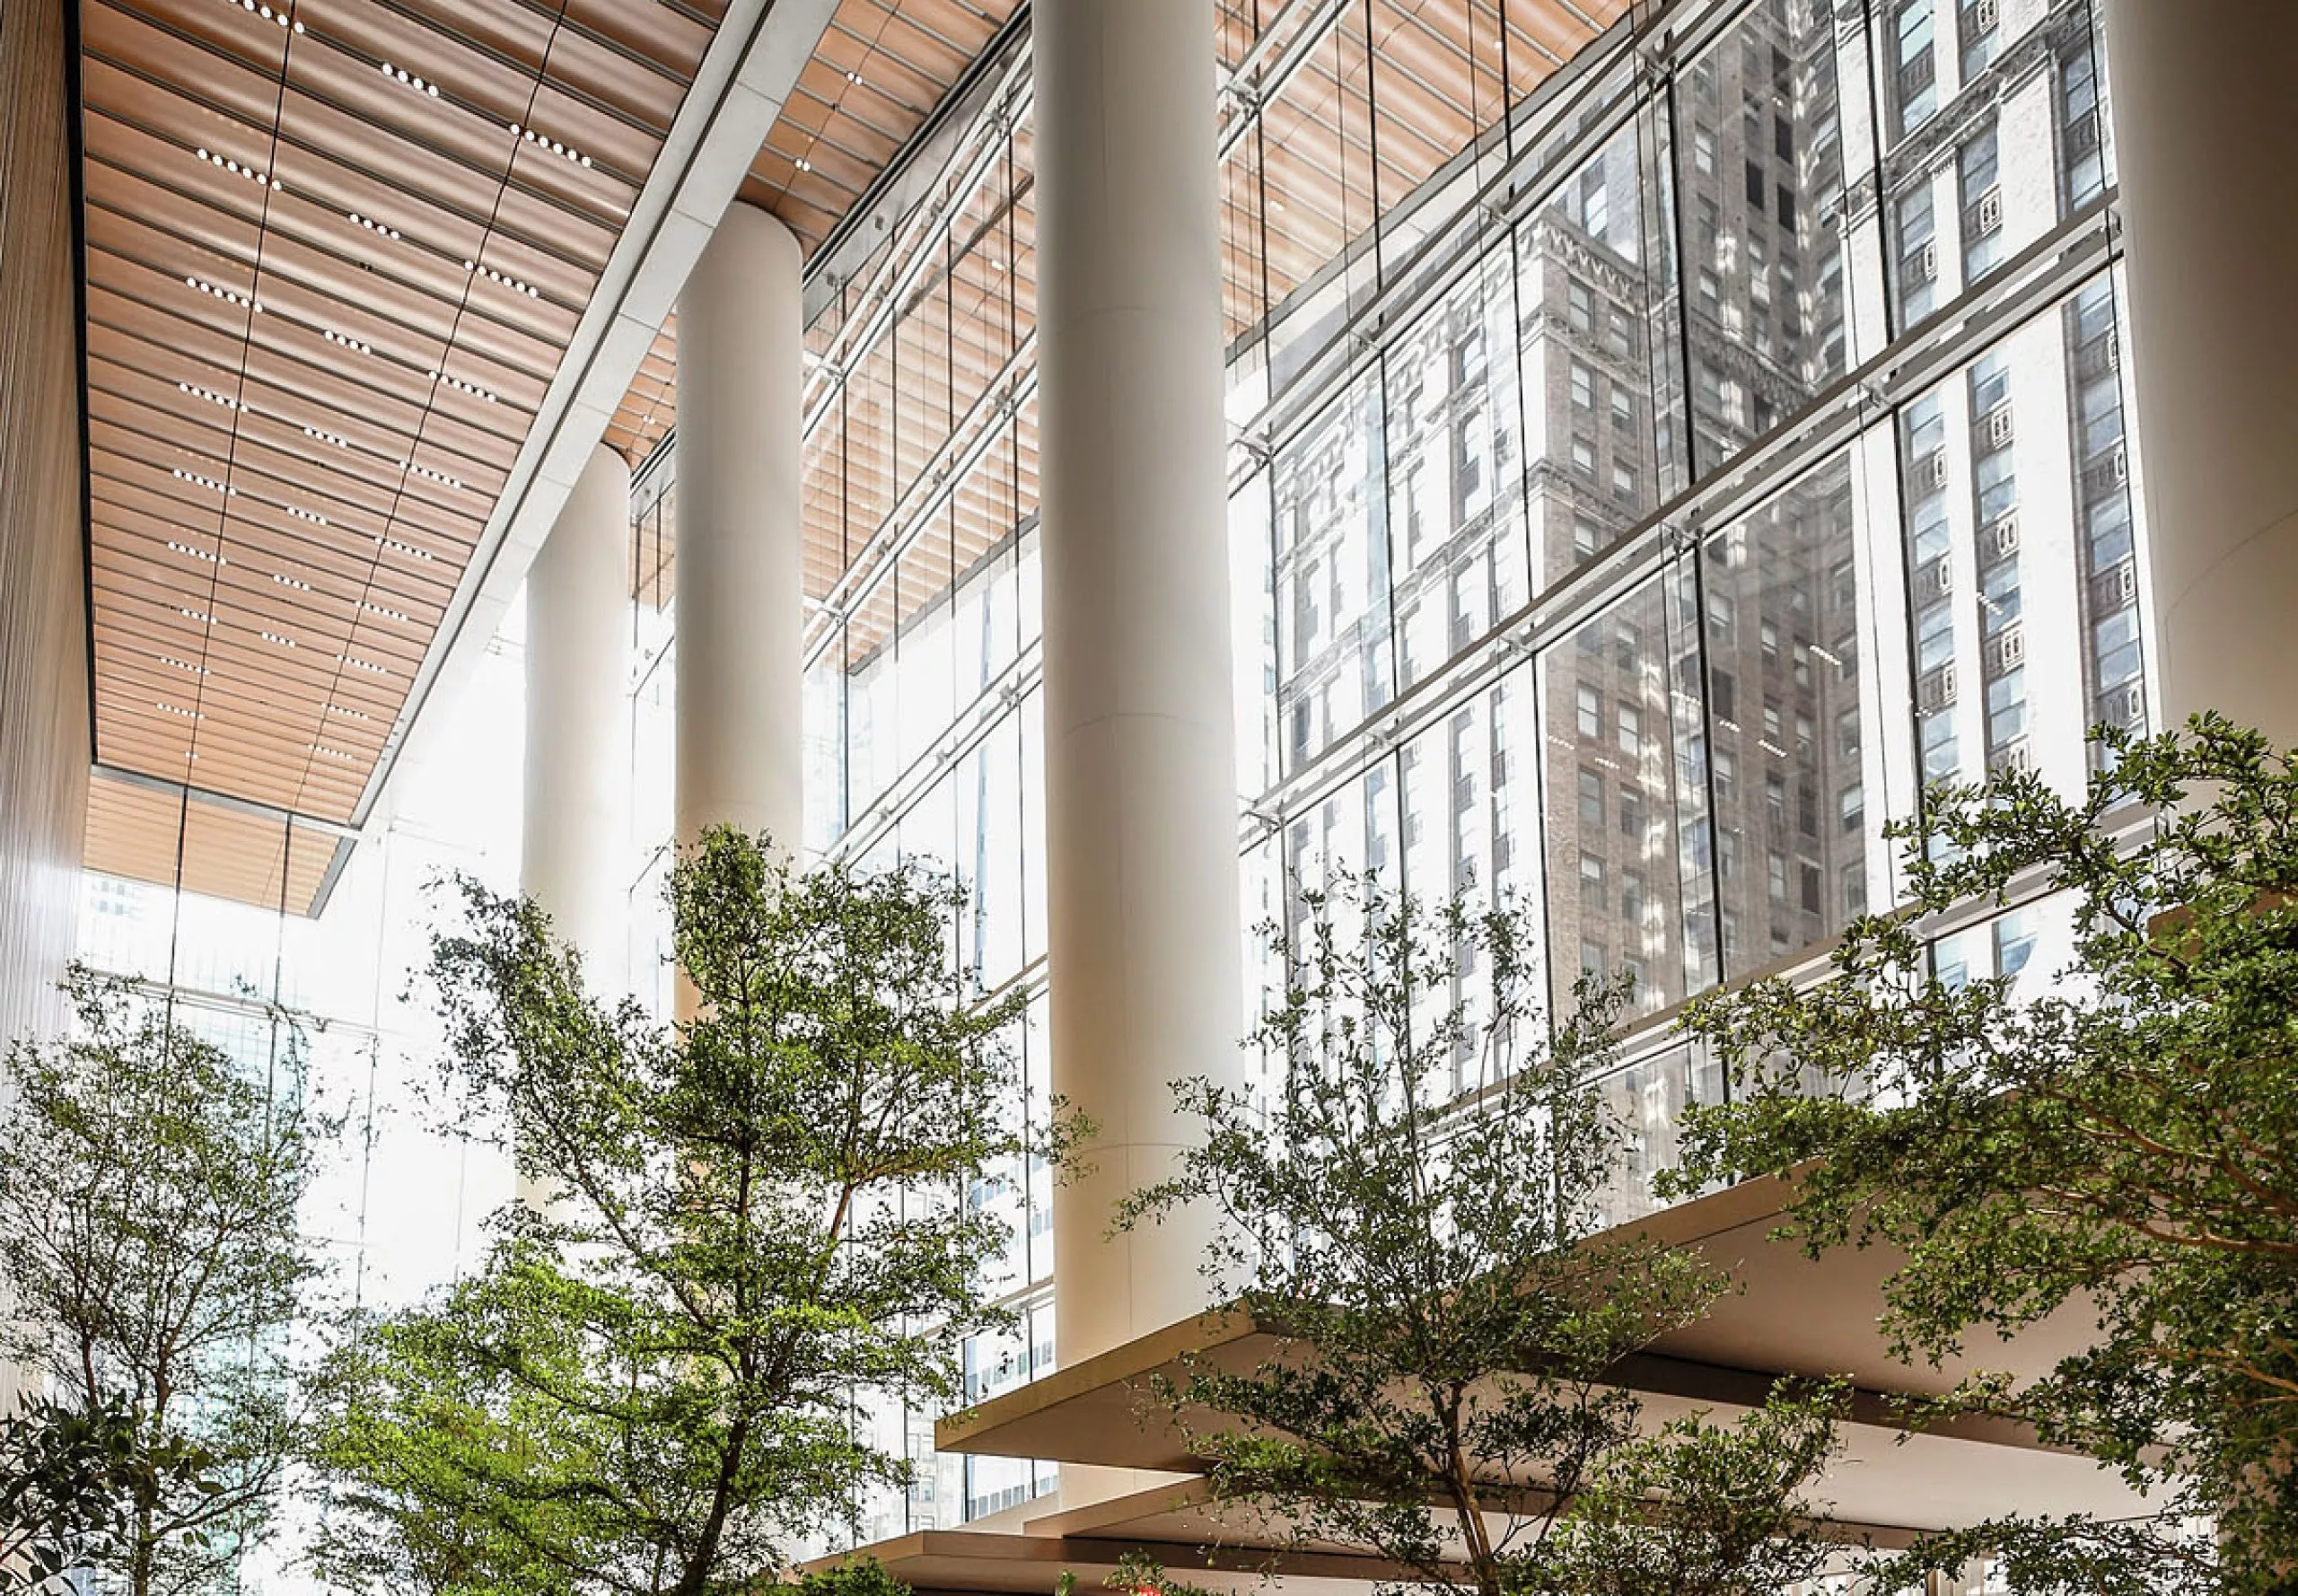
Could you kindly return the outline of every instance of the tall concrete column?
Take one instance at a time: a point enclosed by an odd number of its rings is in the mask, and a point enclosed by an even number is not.
[[[2163,701],[2173,723],[2203,708],[2217,709],[2287,745],[2298,741],[2298,6],[2286,0],[2220,0],[2204,8],[2171,0],[2109,0],[2107,36]]]
[[[579,951],[588,990],[604,1003],[616,1003],[628,991],[627,949],[623,918],[628,779],[625,687],[628,645],[630,469],[615,450],[597,445],[527,574],[521,891],[549,915],[556,935]],[[520,1177],[517,1194],[531,1208],[548,1209],[560,1197],[551,1183]]]
[[[676,834],[686,844],[713,823],[763,833],[794,858],[802,844],[802,609],[800,465],[803,325],[799,246],[788,229],[767,213],[738,202],[730,207],[678,297],[676,540]]]
[[[1034,16],[1048,927],[1052,1086],[1098,1123],[1090,1175],[1055,1192],[1056,1327],[1061,1361],[1068,1366],[1198,1310],[1207,1216],[1189,1214],[1125,1237],[1105,1238],[1115,1200],[1168,1174],[1192,1127],[1175,1113],[1169,1082],[1187,1075],[1241,1079],[1241,956],[1226,515],[1221,282],[1217,236],[1213,0],[1040,0]]]
[[[612,998],[626,990],[627,954],[620,910],[627,883],[620,868],[627,839],[627,721],[624,695],[629,640],[629,469],[618,452],[601,443],[594,451],[531,568],[526,582],[525,732],[521,890],[549,914],[559,936],[580,951],[594,989]]]

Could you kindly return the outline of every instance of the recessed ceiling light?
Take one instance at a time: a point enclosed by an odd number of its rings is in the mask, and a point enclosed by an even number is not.
[[[812,169],[811,164],[808,159],[802,157],[796,159],[795,163],[796,170],[801,172],[811,172]]]
[[[276,7],[260,0],[238,0],[238,8],[285,29],[291,26],[289,10],[285,4]],[[304,24],[299,20],[292,22],[293,32],[300,35],[305,31]]]
[[[292,505],[282,505],[285,512],[291,516],[324,527],[329,524],[328,519],[323,515]]]
[[[228,564],[227,557],[217,552],[213,552],[174,539],[169,539],[166,546],[169,549],[179,554],[215,565],[219,567]]]
[[[211,614],[189,607],[181,607],[179,611],[182,616],[203,625],[211,626],[215,625],[215,618]]]
[[[371,718],[365,712],[330,703],[325,706],[327,712],[361,722],[368,722]]]
[[[244,165],[235,160],[228,158],[202,147],[196,150],[196,155],[205,162],[275,190],[280,189],[280,183],[264,172]]]
[[[195,276],[188,276],[184,278],[186,285],[224,302],[260,313],[264,308],[259,302],[232,290],[221,287]]]
[[[388,226],[355,212],[346,212],[347,220],[359,226],[396,241],[401,241],[402,236],[399,230]]]
[[[424,561],[430,561],[433,557],[429,552],[417,547],[387,536],[379,535],[376,539],[378,548],[401,554]]]
[[[342,448],[349,448],[349,439],[307,425],[302,428],[304,434],[320,442],[330,443]]]
[[[416,92],[434,99],[439,96],[437,85],[386,61],[379,64],[382,74]]]
[[[427,374],[431,379],[456,390],[490,404],[496,402],[496,397],[492,392],[434,368]]]
[[[856,70],[848,70],[845,75],[847,82],[851,84],[860,84],[863,81],[862,75]]]
[[[204,677],[209,673],[206,667],[171,656],[157,656],[159,663],[196,675]]]
[[[300,592],[309,592],[312,589],[309,583],[280,573],[274,573],[271,579],[277,584]]]
[[[224,494],[227,496],[238,496],[238,490],[229,487],[223,482],[199,473],[189,471],[180,468],[171,468],[171,474],[178,478],[207,489]]]
[[[339,662],[346,666],[376,675],[388,676],[391,674],[388,667],[348,653],[340,653],[338,657]]]
[[[199,385],[187,381],[179,381],[179,388],[180,391],[206,400],[231,410],[252,412],[254,407]]]
[[[582,153],[574,147],[547,137],[532,128],[513,122],[508,125],[509,130],[530,144],[559,155],[585,169],[591,168],[593,162],[589,155]]]
[[[411,473],[446,487],[460,489],[463,486],[459,479],[449,475],[434,470],[408,460],[402,460],[399,463]]]
[[[310,745],[312,751],[318,754],[340,760],[355,762],[358,756],[353,753],[318,742],[313,742]]]
[[[539,297],[539,290],[525,282],[469,259],[463,262],[466,273],[475,273],[530,298]]]
[[[413,618],[408,614],[370,601],[362,601],[362,607],[364,610],[387,619],[401,623],[411,623]]]
[[[259,635],[263,640],[291,650],[298,645],[292,638],[267,630],[259,630]]]
[[[184,707],[164,701],[155,701],[155,707],[160,710],[180,717],[196,721],[204,720],[205,716],[202,712]]]
[[[373,352],[371,346],[361,340],[324,327],[321,330],[324,340],[364,355],[372,355]]]

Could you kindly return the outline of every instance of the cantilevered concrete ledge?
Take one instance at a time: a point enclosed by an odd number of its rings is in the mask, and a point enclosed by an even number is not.
[[[1884,1249],[1838,1250],[1814,1260],[1768,1233],[1779,1223],[1782,1187],[1769,1180],[1744,1183],[1621,1229],[1696,1249],[1731,1269],[1741,1287],[1703,1322],[1623,1363],[1616,1382],[1642,1395],[1650,1424],[1705,1409],[1724,1419],[1759,1403],[1778,1376],[1847,1377],[1855,1390],[1842,1456],[1814,1495],[1829,1504],[1828,1521],[1888,1544],[1894,1536],[1965,1525],[2017,1505],[2030,1512],[2129,1514],[2145,1508],[2115,1475],[2080,1455],[2043,1444],[2028,1426],[2005,1420],[1960,1417],[1909,1436],[1897,1422],[1905,1399],[1944,1392],[1973,1367],[2034,1374],[2082,1344],[2083,1320],[2068,1314],[1959,1364],[1912,1369],[1893,1360],[1877,1323],[1882,1283],[1899,1260]],[[992,1400],[937,1425],[936,1444],[943,1451],[1197,1475],[1201,1464],[1162,1407],[1144,1400],[1153,1376],[1182,1377],[1192,1356],[1231,1369],[1250,1368],[1279,1345],[1277,1331],[1240,1310],[1193,1317]],[[1169,1488],[1120,1499],[1135,1515],[1120,1523],[1096,1517],[1112,1504],[1022,1521],[1025,1530],[1063,1540],[1136,1534],[1196,1546],[1212,1543],[1211,1527],[1170,1517],[1197,1496]],[[1495,1482],[1535,1491],[1540,1480]]]

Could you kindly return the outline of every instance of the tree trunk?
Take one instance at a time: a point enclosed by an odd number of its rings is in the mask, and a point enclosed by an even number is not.
[[[730,1428],[710,1510],[693,1552],[683,1569],[671,1596],[704,1596],[730,1512],[733,1486],[746,1448],[749,1418],[740,1419]],[[140,1591],[131,1596],[148,1596]]]
[[[134,1544],[130,1560],[128,1596],[150,1596],[153,1577],[156,1548],[153,1508],[148,1504],[139,1504],[136,1514]]]

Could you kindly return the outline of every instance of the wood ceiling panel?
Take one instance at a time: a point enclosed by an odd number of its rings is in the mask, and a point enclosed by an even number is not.
[[[345,820],[363,794],[507,475],[715,25],[716,3],[639,7],[602,0],[552,7],[513,0],[300,0],[276,20],[224,0],[80,0],[94,703],[100,762],[250,802]],[[262,902],[261,886],[315,889],[334,839],[303,860],[206,820],[218,851],[218,889]],[[168,805],[113,782],[90,829],[122,859],[175,850]]]
[[[91,782],[85,858],[88,868],[154,884],[305,914],[313,912],[318,893],[336,859],[342,840],[326,830],[256,817],[199,797],[145,785],[100,771]]]
[[[742,186],[740,198],[777,215],[796,235],[810,259],[1005,25],[1018,0],[843,0]],[[643,373],[621,404],[607,435],[633,465],[642,462],[675,423],[674,384]],[[657,340],[656,355],[675,366],[675,338]]]

